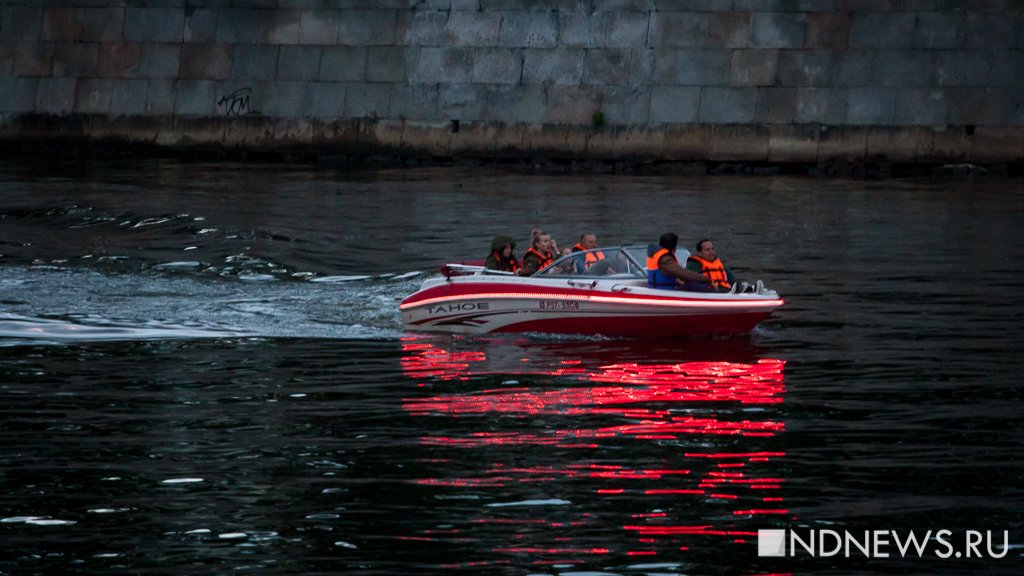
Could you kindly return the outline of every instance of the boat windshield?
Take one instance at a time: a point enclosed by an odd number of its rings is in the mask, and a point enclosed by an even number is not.
[[[564,277],[606,279],[626,278],[635,279],[646,278],[646,269],[637,259],[637,254],[643,253],[643,247],[611,247],[576,252],[563,256],[536,273],[534,277]]]

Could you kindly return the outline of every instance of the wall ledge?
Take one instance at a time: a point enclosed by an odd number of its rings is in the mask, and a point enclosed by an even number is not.
[[[249,157],[388,159],[402,163],[485,163],[563,166],[634,166],[633,170],[690,164],[770,166],[863,165],[939,166],[944,165],[1018,165],[1024,162],[1024,126],[994,127],[966,127],[684,124],[594,126],[561,124],[482,122],[421,122],[369,119],[335,120],[276,118],[262,116],[204,117],[7,114],[0,117],[0,147],[11,153],[42,155],[207,155]]]

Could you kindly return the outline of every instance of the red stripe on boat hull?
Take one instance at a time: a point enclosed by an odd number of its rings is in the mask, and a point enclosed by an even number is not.
[[[563,334],[588,334],[651,338],[681,337],[705,335],[747,334],[760,322],[769,316],[771,312],[754,312],[741,314],[722,314],[675,316],[653,316],[633,317],[629,316],[544,319],[526,321],[499,328],[493,332],[537,332]]]
[[[610,292],[602,290],[593,290],[522,284],[476,283],[462,282],[435,286],[418,292],[404,299],[401,305],[405,307],[436,298],[451,298],[463,296],[469,298],[475,298],[482,294],[515,296],[524,293],[539,297],[554,297],[585,298],[596,295],[613,296],[623,299],[672,302],[680,300],[672,296],[653,294],[635,294],[627,292]],[[719,300],[702,298],[699,293],[689,293],[688,300],[721,302]]]

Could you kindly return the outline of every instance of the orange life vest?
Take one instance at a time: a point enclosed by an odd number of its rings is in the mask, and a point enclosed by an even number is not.
[[[670,289],[675,289],[676,285],[676,279],[659,271],[658,263],[662,256],[669,254],[674,260],[678,261],[669,249],[663,248],[655,250],[656,246],[648,246],[648,256],[646,262],[648,286],[653,288]]]
[[[524,263],[527,256],[531,254],[537,258],[538,262],[538,271],[544,268],[553,262],[553,258],[549,253],[543,254],[538,251],[533,247],[530,247],[526,252],[524,256]]]
[[[498,265],[497,270],[502,271],[512,272],[514,273],[518,271],[519,267],[519,263],[514,255],[510,255],[506,260],[500,252],[495,252],[491,254],[495,259]]]
[[[698,256],[692,255],[687,258],[700,264],[702,274],[709,277],[713,286],[726,289],[732,288],[728,281],[724,265],[719,257],[710,262]]]
[[[589,267],[601,260],[606,259],[602,251],[585,253],[584,266]],[[588,250],[582,246],[578,243],[573,247],[575,251],[579,251],[582,252]]]

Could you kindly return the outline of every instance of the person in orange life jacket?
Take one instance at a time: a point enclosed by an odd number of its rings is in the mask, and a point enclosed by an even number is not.
[[[711,285],[686,282],[684,290],[711,292],[729,292],[732,286],[736,283],[736,279],[731,271],[717,255],[714,243],[708,239],[703,239],[696,244],[695,252],[687,258],[686,267],[690,271],[707,276],[711,279]]]
[[[603,252],[602,251],[591,252],[575,259],[576,265],[576,273],[581,273],[585,272],[598,262],[605,259]],[[597,238],[595,234],[591,233],[586,233],[581,235],[579,243],[572,247],[572,252],[582,252],[588,250],[592,250],[597,248]]]
[[[499,235],[494,237],[491,246],[491,252],[485,262],[485,268],[488,269],[515,273],[519,270],[520,266],[513,252],[515,247],[515,243],[510,237]]]
[[[542,235],[548,236],[550,243],[549,251],[552,256],[555,256],[559,254],[559,250],[555,239],[549,234],[537,228],[533,228],[530,233],[530,240],[531,246],[538,241],[538,237]]]
[[[649,287],[663,289],[681,289],[682,285],[689,281],[710,285],[710,278],[699,273],[695,273],[680,266],[675,254],[678,243],[678,236],[673,233],[665,233],[660,237],[658,245],[649,245],[647,251],[647,259],[646,266]]]
[[[538,229],[534,229],[531,233],[531,246],[524,255],[523,260],[523,264],[520,274],[526,276],[531,275],[550,264],[555,258],[554,254],[558,254],[556,245],[550,235]]]

